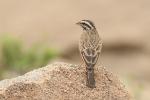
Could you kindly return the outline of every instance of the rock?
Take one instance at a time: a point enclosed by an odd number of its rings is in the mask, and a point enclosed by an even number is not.
[[[96,88],[92,89],[85,86],[86,82],[85,67],[83,66],[78,67],[78,66],[70,64],[62,63],[55,63],[45,67],[29,72],[22,76],[17,77],[12,79],[8,79],[0,81],[0,100],[131,100],[130,94],[127,92],[123,84],[119,81],[117,77],[103,67],[102,66],[96,67],[95,66],[95,70]]]

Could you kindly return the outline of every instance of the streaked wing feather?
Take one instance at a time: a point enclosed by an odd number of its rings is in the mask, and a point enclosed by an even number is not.
[[[93,67],[97,62],[99,56],[99,52],[96,50],[95,49],[87,48],[88,49],[84,49],[81,53],[82,57],[85,62],[85,64],[88,66],[86,67],[91,67],[89,66]]]
[[[79,47],[80,52],[82,56],[82,58],[85,63],[87,67],[90,66],[88,67],[93,66],[97,63],[99,56],[99,55],[101,51],[102,46],[102,42],[100,38],[98,37],[100,36],[96,36],[94,39],[93,37],[94,41],[89,40],[89,36],[86,32],[85,34],[82,34],[81,37]]]

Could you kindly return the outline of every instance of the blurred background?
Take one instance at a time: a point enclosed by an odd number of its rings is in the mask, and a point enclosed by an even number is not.
[[[78,49],[78,41],[82,32],[81,28],[75,25],[75,23],[83,19],[88,19],[92,20],[95,24],[99,33],[103,40],[104,45],[100,59],[98,63],[104,66],[109,70],[116,74],[126,86],[130,92],[136,100],[150,100],[150,35],[150,0],[43,0],[0,0],[0,79],[11,78],[25,73],[36,68],[41,67],[53,62],[58,61],[63,61],[68,63],[79,64],[81,63],[81,61]]]

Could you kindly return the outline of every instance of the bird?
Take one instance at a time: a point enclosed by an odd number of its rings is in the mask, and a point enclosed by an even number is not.
[[[96,88],[95,84],[96,84],[94,76],[94,67],[96,64],[99,58],[100,53],[101,53],[102,45],[102,43],[103,45],[102,40],[98,33],[94,23],[90,20],[82,20],[76,23],[76,24],[82,27],[83,31],[83,33],[81,35],[79,42],[79,49],[81,57],[83,62],[86,67],[86,86],[90,88]]]

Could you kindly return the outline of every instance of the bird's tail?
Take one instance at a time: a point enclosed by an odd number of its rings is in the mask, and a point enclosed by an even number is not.
[[[94,68],[90,69],[92,68],[88,69],[88,67],[86,71],[87,77],[87,81],[86,85],[91,88],[95,88],[95,83],[94,72]]]

